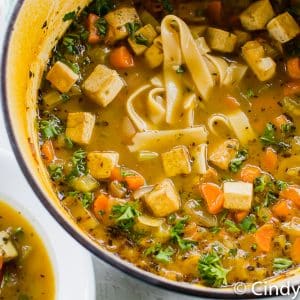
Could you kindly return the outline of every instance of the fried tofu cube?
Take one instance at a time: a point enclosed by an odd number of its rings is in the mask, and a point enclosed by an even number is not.
[[[268,23],[267,28],[269,32],[269,33],[273,38],[281,43],[285,43],[296,37],[300,32],[300,28],[299,26],[293,17],[287,12],[284,13],[279,15],[274,18]]]
[[[113,44],[120,40],[124,39],[128,37],[129,33],[126,27],[126,24],[131,23],[135,23],[140,24],[140,20],[137,12],[135,8],[131,7],[123,7],[121,8],[120,8],[110,12],[104,17],[108,24],[108,31],[106,41],[106,43],[111,44]]]
[[[209,45],[212,50],[215,50],[220,52],[229,53],[233,52],[236,46],[237,40],[237,36],[234,34],[230,32],[222,30],[217,28],[209,27],[207,30],[207,41]]]
[[[227,170],[232,159],[235,157],[239,147],[239,143],[238,140],[234,139],[230,139],[222,143],[211,153],[209,157],[209,161],[221,169],[226,170]]]
[[[92,136],[93,131],[95,123],[95,117],[93,114],[86,112],[77,112],[75,113],[69,113],[67,119],[67,121],[66,136],[72,140],[73,142],[84,145],[89,143]]]
[[[67,93],[76,82],[79,78],[79,75],[72,71],[72,69],[65,64],[59,61],[57,61],[52,67],[48,73],[46,77],[47,80],[50,81],[53,86],[62,93]]]
[[[270,57],[266,57],[265,51],[262,45],[256,40],[252,41],[250,41],[245,44],[242,48],[242,53],[244,58],[248,64],[249,66],[261,82],[262,81],[266,81],[270,79],[275,75],[276,69],[276,64],[274,60]]]
[[[169,151],[161,154],[162,161],[164,169],[165,172],[168,177],[171,177],[182,174],[189,174],[191,173],[191,169],[190,158],[188,150],[186,146],[180,145],[182,146],[177,146],[173,148]]]
[[[99,64],[85,81],[83,84],[83,89],[86,95],[92,100],[103,107],[105,107],[111,103],[117,96],[125,85],[123,80],[116,71],[109,68],[104,65]]]
[[[180,198],[171,179],[165,179],[160,183],[149,193],[145,197],[145,203],[156,217],[164,217],[179,210],[180,206]]]
[[[96,179],[101,180],[110,178],[112,170],[118,165],[119,158],[119,154],[116,152],[111,151],[103,152],[98,151],[94,151],[87,154],[87,166],[89,170],[91,175]]]
[[[154,40],[157,36],[157,33],[154,28],[151,24],[148,24],[143,27],[136,31],[136,32],[133,37],[128,38],[128,42],[132,49],[134,53],[138,56],[143,54],[147,49],[147,48],[151,46]]]
[[[271,4],[269,0],[262,0],[255,2],[248,7],[240,16],[240,20],[243,27],[247,30],[260,30],[264,29],[269,20],[271,20],[275,15]]]
[[[152,69],[159,67],[163,62],[164,55],[163,57],[162,41],[161,36],[158,36],[154,41],[151,47],[146,50],[144,54],[147,65]]]
[[[237,181],[239,182],[225,182],[223,187],[224,191],[224,208],[234,210],[241,210],[246,211],[251,209],[252,202],[253,196],[253,185],[254,184]]]
[[[0,253],[3,258],[4,258],[4,262],[7,262],[17,257],[18,255],[18,253],[10,238],[9,234],[5,231],[0,231]]]

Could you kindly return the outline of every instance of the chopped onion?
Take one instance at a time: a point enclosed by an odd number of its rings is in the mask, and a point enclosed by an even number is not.
[[[282,231],[283,231],[288,234],[292,236],[300,236],[300,218],[296,217],[293,217],[291,221],[287,222],[284,222],[281,226]]]
[[[163,224],[164,220],[165,219],[158,218],[154,218],[146,215],[142,215],[138,217],[138,221],[142,224],[151,227],[159,227]]]
[[[138,154],[138,161],[143,162],[141,161],[146,161],[154,159],[160,156],[159,155],[157,152],[145,151],[139,151]]]
[[[144,196],[149,193],[154,189],[154,185],[150,185],[152,186],[144,186],[135,191],[132,195],[135,200],[142,198]]]
[[[109,190],[112,196],[120,198],[123,198],[126,194],[127,190],[122,184],[117,181],[112,181],[109,185]]]

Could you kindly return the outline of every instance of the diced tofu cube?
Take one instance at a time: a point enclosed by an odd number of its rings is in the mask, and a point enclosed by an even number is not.
[[[8,233],[4,231],[0,231],[0,251],[4,259],[4,262],[7,262],[17,257],[18,255],[18,253],[15,247],[12,242]]]
[[[182,145],[183,146],[177,146],[172,149],[168,152],[162,153],[161,156],[164,169],[165,172],[168,177],[170,177],[182,174],[189,174],[191,173],[191,169],[190,158],[189,153],[187,147]]]
[[[48,73],[46,77],[47,80],[50,81],[53,86],[61,92],[64,93],[68,92],[71,88],[76,82],[79,78],[79,75],[72,71],[72,69],[65,64],[59,61],[57,61],[52,67]]]
[[[266,57],[264,48],[263,47],[257,40],[253,41],[250,41],[245,44],[242,48],[242,53],[244,58],[248,64],[249,66],[258,78],[261,81],[265,81],[270,79],[275,75],[276,69],[276,64],[272,58],[270,57]]]
[[[105,19],[109,25],[108,30],[106,42],[109,44],[113,44],[118,41],[127,38],[129,34],[127,30],[126,25],[128,23],[136,23],[140,24],[140,20],[138,15],[136,9],[132,7],[123,7],[110,12],[105,16]]]
[[[134,35],[134,37],[130,37],[128,40],[129,44],[136,55],[140,55],[144,53],[147,49],[147,48],[151,46],[154,40],[157,36],[157,33],[151,24],[148,24],[136,31]]]
[[[163,57],[162,41],[161,36],[159,36],[153,41],[153,45],[145,51],[144,57],[145,55],[145,60],[149,67],[152,69],[159,67],[162,64],[164,56]]]
[[[225,182],[223,187],[224,191],[224,208],[234,210],[241,210],[246,211],[251,209],[252,202],[253,196],[253,184],[249,183],[241,182]]]
[[[232,159],[235,157],[239,147],[239,143],[238,140],[234,139],[230,139],[222,143],[211,153],[209,157],[209,161],[221,169],[226,170],[227,170]]]
[[[125,84],[123,80],[116,71],[109,68],[104,65],[99,64],[85,81],[83,84],[83,89],[86,95],[92,100],[101,106],[105,107],[111,103],[117,96],[123,88]]]
[[[268,23],[267,28],[269,32],[269,33],[273,38],[281,43],[285,43],[296,37],[300,32],[300,28],[299,26],[292,16],[287,12],[281,14],[274,18]]]
[[[99,180],[108,179],[111,175],[112,170],[118,165],[119,158],[119,154],[116,152],[108,152],[110,151],[104,152],[95,151],[93,152],[88,153],[87,158],[87,166],[89,170],[91,175],[95,178]]]
[[[179,210],[180,206],[180,198],[171,179],[165,179],[155,187],[150,193],[145,196],[145,202],[149,208],[153,213],[157,217],[164,217]]]
[[[77,112],[75,113],[69,113],[67,119],[67,121],[66,136],[72,140],[73,142],[84,145],[89,143],[92,136],[93,131],[95,123],[95,117],[93,114],[86,112]]]
[[[261,0],[256,2],[255,2],[246,9],[240,16],[240,20],[242,24],[243,27],[248,30],[259,30],[264,29],[268,21],[272,19],[275,15],[271,4],[269,0]]]
[[[251,34],[245,31],[239,30],[235,30],[233,31],[234,33],[237,37],[237,47],[240,47],[244,45],[247,41],[251,40]]]
[[[207,31],[207,40],[209,45],[211,49],[222,52],[226,53],[230,53],[234,51],[237,41],[237,36],[234,34],[230,32],[215,28],[209,27]]]

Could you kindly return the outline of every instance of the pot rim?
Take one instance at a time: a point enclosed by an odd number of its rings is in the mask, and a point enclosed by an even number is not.
[[[241,295],[236,294],[233,288],[222,289],[205,287],[179,282],[168,280],[162,277],[149,272],[144,271],[133,265],[115,256],[109,255],[107,250],[95,246],[89,238],[85,238],[70,224],[58,212],[51,200],[43,192],[39,185],[35,180],[29,169],[23,156],[16,137],[13,126],[13,121],[10,116],[9,111],[9,104],[7,92],[6,80],[8,53],[11,37],[14,26],[25,0],[17,0],[8,19],[9,21],[4,27],[3,47],[0,59],[1,64],[0,71],[0,94],[2,97],[2,102],[1,109],[4,116],[5,127],[8,135],[9,140],[18,163],[28,183],[33,190],[39,200],[56,221],[80,244],[98,258],[128,275],[140,281],[162,289],[187,295],[217,299],[243,299],[269,297],[275,296],[273,292],[267,295],[257,295],[249,289]]]

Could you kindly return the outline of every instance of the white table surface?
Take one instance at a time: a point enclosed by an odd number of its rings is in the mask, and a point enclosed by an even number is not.
[[[93,258],[95,271],[97,290],[97,300],[138,300],[184,300],[201,299],[196,297],[190,297],[177,294],[160,289],[149,285],[135,279],[111,267],[105,263],[94,257]],[[9,17],[11,9],[18,0],[0,0],[0,25],[5,24],[2,22],[7,22],[7,18]],[[5,131],[2,112],[0,109],[0,147],[10,151],[12,151]],[[1,30],[6,26],[1,26],[0,31],[0,51],[1,53],[3,33]],[[275,299],[279,300],[279,298],[271,298]],[[80,247],[79,243],[77,247]],[[285,299],[291,299],[290,297]]]

